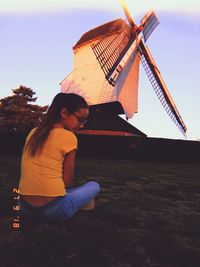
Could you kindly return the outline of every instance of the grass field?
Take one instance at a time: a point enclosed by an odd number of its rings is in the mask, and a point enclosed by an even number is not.
[[[12,220],[12,188],[18,185],[20,170],[20,158],[14,157],[0,157],[0,214],[1,218],[0,241],[0,267],[27,267],[46,266],[51,267],[78,266],[99,267],[97,266],[130,267],[200,267],[200,165],[194,165],[145,162],[112,160],[77,159],[74,187],[87,181],[94,180],[100,183],[101,191],[97,199],[97,205],[95,210],[90,212],[81,211],[70,220],[59,224],[49,224],[23,223],[19,230],[12,230],[11,224]]]

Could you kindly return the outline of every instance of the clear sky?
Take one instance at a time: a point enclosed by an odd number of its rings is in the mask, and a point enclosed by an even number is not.
[[[20,85],[24,85],[33,89],[38,97],[37,103],[41,105],[50,104],[54,95],[60,91],[60,82],[71,72],[73,63],[73,53],[72,48],[83,33],[97,26],[118,18],[125,18],[123,11],[118,0],[103,0],[99,1],[89,0],[42,0],[8,0],[0,2],[0,98],[13,94],[11,90]],[[141,19],[150,9],[154,9],[160,21],[160,25],[155,30],[147,42],[148,46],[161,72],[167,86],[188,129],[188,140],[195,140],[200,139],[200,64],[200,0],[181,1],[177,0],[169,1],[142,1],[126,0],[127,5],[136,23],[139,24]],[[185,139],[165,112],[156,96],[141,65],[140,71],[139,90],[139,111],[129,122],[151,137],[157,137],[179,139]]]

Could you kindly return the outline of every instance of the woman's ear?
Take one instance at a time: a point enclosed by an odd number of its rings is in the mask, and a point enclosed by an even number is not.
[[[62,108],[60,112],[61,119],[62,118],[64,118],[65,119],[69,114],[68,110],[66,108]]]

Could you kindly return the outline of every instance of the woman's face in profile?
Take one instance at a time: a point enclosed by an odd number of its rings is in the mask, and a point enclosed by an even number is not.
[[[81,108],[76,111],[72,113],[69,113],[65,108],[64,111],[61,111],[61,122],[63,126],[65,129],[70,131],[74,133],[75,133],[81,129],[82,128],[83,128],[85,123],[86,123],[89,113],[89,109],[87,108]]]

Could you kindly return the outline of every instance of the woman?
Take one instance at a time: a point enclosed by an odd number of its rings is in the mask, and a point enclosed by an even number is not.
[[[32,129],[27,138],[23,151],[21,167],[21,176],[19,184],[20,200],[20,214],[24,217],[31,219],[45,219],[55,221],[61,221],[71,217],[80,209],[90,209],[94,208],[94,198],[100,190],[99,184],[95,182],[89,182],[80,187],[72,189],[67,189],[72,182],[74,170],[74,165],[77,146],[77,139],[75,134],[79,129],[83,127],[87,119],[89,112],[88,106],[85,100],[80,95],[73,94],[58,93],[55,97],[45,117],[37,128]]]

